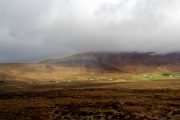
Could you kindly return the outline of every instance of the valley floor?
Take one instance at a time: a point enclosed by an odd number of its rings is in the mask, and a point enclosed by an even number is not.
[[[56,84],[28,85],[24,83],[13,83],[10,85],[3,88],[0,85],[0,119],[3,120],[146,120],[176,120],[180,119],[180,80],[160,80],[162,81],[130,82],[107,83],[97,82],[76,82]]]

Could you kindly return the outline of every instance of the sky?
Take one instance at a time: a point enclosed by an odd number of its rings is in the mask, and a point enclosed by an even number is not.
[[[0,0],[0,63],[28,62],[32,62],[52,57],[62,56],[71,54],[95,51],[128,52],[134,51],[139,52],[155,52],[159,53],[176,52],[180,52],[180,0],[10,0]]]

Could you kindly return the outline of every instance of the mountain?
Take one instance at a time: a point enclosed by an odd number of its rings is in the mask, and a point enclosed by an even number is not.
[[[85,53],[81,54],[77,54],[66,57],[60,58],[48,59],[40,62],[40,63],[47,64],[58,64],[72,66],[81,66],[92,67],[96,67],[100,64],[99,63],[97,59],[96,54],[92,53]]]
[[[180,53],[179,53],[157,54],[152,52],[141,53],[135,52],[126,52],[120,53],[106,52],[92,52],[90,53],[86,53],[78,54],[62,58],[50,59],[39,62],[42,64],[52,64],[70,66],[82,66],[86,68],[98,68],[106,70],[114,71],[126,71],[131,70],[128,68],[137,69],[138,66],[140,70],[141,69],[144,69],[149,68],[153,69],[154,68],[158,68],[163,67],[169,69],[178,69],[179,71],[180,65]]]

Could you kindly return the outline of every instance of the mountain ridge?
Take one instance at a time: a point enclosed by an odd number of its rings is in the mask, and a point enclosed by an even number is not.
[[[169,66],[173,66],[180,67],[180,53],[176,52],[164,54],[157,54],[153,52],[146,52],[142,53],[136,52],[112,52],[91,52],[87,53],[83,53],[77,54],[70,56],[62,58],[54,59],[50,59],[39,62],[42,64],[53,64],[71,66],[83,66],[87,68],[99,68],[109,70],[114,70],[123,71],[123,68],[127,66],[137,66],[154,67]]]

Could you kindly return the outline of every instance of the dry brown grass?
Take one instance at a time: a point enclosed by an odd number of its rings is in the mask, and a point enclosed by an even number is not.
[[[6,64],[4,65],[0,65],[0,120],[13,120],[11,119],[19,120],[97,120],[101,119],[110,120],[117,120],[121,119],[126,120],[145,120],[143,119],[152,120],[158,120],[160,119],[169,120],[167,119],[176,120],[180,119],[180,113],[179,109],[180,105],[180,79],[173,79],[167,78],[170,80],[151,80],[143,79],[143,74],[140,69],[146,70],[144,67],[140,67],[139,71],[127,73],[125,72],[111,72],[87,69],[83,67],[72,67],[55,65],[37,64]],[[157,75],[163,72],[172,72],[164,68],[159,68],[149,72],[158,78],[161,78]],[[127,66],[126,70],[131,69],[134,71],[135,68],[131,68]]]
[[[73,67],[69,66],[58,65],[36,64],[1,64],[0,67],[0,79],[3,80],[15,80],[27,82],[32,83],[38,83],[61,82],[71,80],[69,81],[74,81],[99,80],[112,80],[115,82],[119,82],[125,80],[144,80],[143,75],[143,73],[149,72],[150,73],[157,73],[162,74],[160,73],[172,72],[167,69],[167,66],[154,68],[149,67],[145,66],[127,66],[123,67],[124,70],[129,72],[108,71],[106,71],[98,69],[89,69],[82,66]]]
[[[143,87],[142,89],[142,84],[135,82],[130,85],[123,86],[119,83],[119,87],[110,86],[105,88],[98,87],[94,88],[76,87],[73,90],[71,86],[66,86],[66,88],[57,90],[47,89],[45,85],[41,91],[32,91],[33,87],[28,91],[20,92],[16,91],[10,92],[0,92],[0,114],[1,120],[13,119],[22,120],[32,120],[36,119],[49,120],[49,119],[54,120],[99,120],[99,119],[112,120],[120,119],[127,120],[133,119],[134,120],[143,120],[145,119],[150,120],[169,119],[174,120],[178,120],[179,118],[180,95],[179,86],[171,88],[174,85],[169,86],[165,89],[163,85],[159,84],[158,87],[153,83],[151,84],[153,89],[148,89],[150,84],[143,83]],[[175,81],[165,81],[168,85],[170,82],[174,84],[180,84]],[[162,83],[159,80],[158,83]],[[137,87],[131,87],[135,85]],[[97,85],[101,86],[100,84]]]

